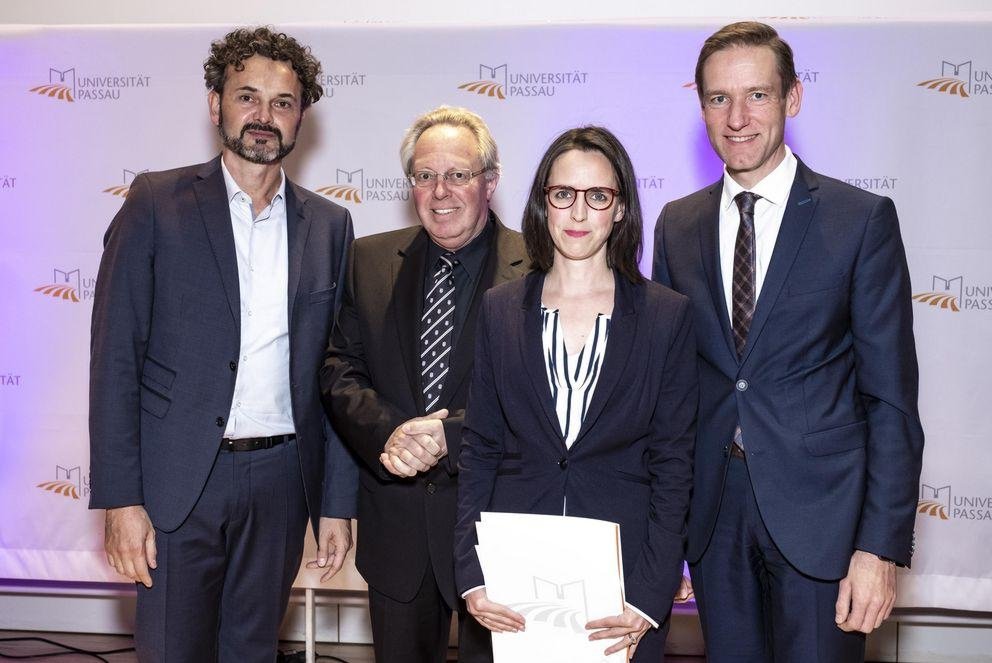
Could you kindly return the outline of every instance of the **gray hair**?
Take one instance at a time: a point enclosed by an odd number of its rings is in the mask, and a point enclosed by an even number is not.
[[[434,126],[443,125],[467,128],[475,137],[478,150],[487,179],[495,177],[500,171],[497,147],[487,125],[479,115],[465,108],[442,105],[418,117],[405,133],[400,149],[400,160],[406,175],[411,175],[415,144],[426,130]]]

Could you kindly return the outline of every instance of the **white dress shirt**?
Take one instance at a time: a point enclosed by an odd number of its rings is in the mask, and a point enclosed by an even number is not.
[[[228,197],[237,258],[240,290],[240,356],[231,408],[224,436],[232,439],[290,434],[295,432],[292,414],[289,368],[288,277],[288,245],[285,194],[285,176],[282,171],[279,189],[268,206],[255,215],[250,196],[242,191],[221,159],[221,164]]]
[[[789,147],[785,146],[786,153],[782,162],[768,175],[749,190],[762,197],[756,201],[754,215],[755,241],[755,303],[758,300],[775,245],[797,169],[797,160]],[[738,207],[734,200],[735,196],[746,189],[734,180],[725,168],[719,220],[719,247],[721,271],[725,298],[728,314],[732,318],[732,285],[733,267],[736,239],[740,222],[740,215]]]

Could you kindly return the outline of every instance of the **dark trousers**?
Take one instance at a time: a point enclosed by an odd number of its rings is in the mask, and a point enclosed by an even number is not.
[[[814,579],[799,572],[784,558],[772,540],[761,518],[744,460],[732,456],[726,479],[720,510],[710,543],[699,562],[690,567],[709,663],[861,663],[864,659],[864,634],[843,632],[834,621],[839,582]]]
[[[374,650],[376,663],[442,663],[446,660],[452,609],[440,594],[432,568],[427,567],[419,590],[412,600],[407,602],[397,601],[369,587],[369,601]],[[458,651],[458,663],[492,663],[491,635],[465,609],[464,602],[459,600],[458,625],[459,646]]]
[[[307,511],[296,442],[292,441],[269,449],[246,452],[220,452],[203,492],[188,519],[175,532],[156,531],[158,569],[151,571],[153,586],[149,590],[138,584],[135,642],[140,662],[169,662],[272,663],[276,656],[279,629],[302,555],[307,518]]]

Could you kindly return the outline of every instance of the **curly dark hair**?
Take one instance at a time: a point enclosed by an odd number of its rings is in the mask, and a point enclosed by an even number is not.
[[[309,46],[303,46],[295,38],[266,26],[251,29],[239,28],[229,33],[222,39],[215,41],[211,44],[210,55],[204,63],[204,77],[207,88],[221,94],[226,80],[227,65],[233,66],[238,72],[244,69],[244,61],[257,54],[278,61],[289,61],[302,86],[302,108],[305,109],[320,99],[324,91],[318,80],[322,65],[311,52]]]

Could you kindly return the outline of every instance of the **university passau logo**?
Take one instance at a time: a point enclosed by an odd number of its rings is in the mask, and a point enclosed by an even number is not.
[[[942,60],[940,65],[941,69],[941,76],[918,82],[917,86],[933,91],[961,98],[965,98],[992,95],[992,71],[976,67],[971,59],[956,63],[948,60]]]
[[[80,301],[91,300],[94,294],[96,278],[90,277],[81,277],[80,268],[66,269],[53,268],[51,283],[40,285],[33,290],[42,295],[72,303],[79,303]]]
[[[458,89],[502,100],[506,99],[507,71],[507,65],[503,64],[495,67],[480,64],[478,80],[459,85]]]
[[[922,484],[918,503],[917,512],[929,516],[938,518],[941,520],[948,520],[948,514],[951,508],[951,504],[950,485],[935,488],[926,484]]]
[[[322,186],[315,189],[316,192],[329,198],[357,204],[372,201],[378,202],[399,201],[408,201],[410,196],[410,183],[406,177],[380,177],[373,174],[366,175],[363,168],[349,170],[337,168],[335,176],[335,184]]]
[[[54,267],[53,272],[52,283],[39,286],[34,289],[34,291],[54,298],[77,303],[80,301],[80,272],[79,268],[72,270],[64,271]]]
[[[941,62],[941,74],[939,78],[929,79],[916,84],[920,87],[966,98],[970,96],[969,92],[972,66],[972,61],[967,61],[956,64],[945,60]]]
[[[147,172],[147,169],[136,171],[125,169],[123,169],[123,184],[109,187],[103,190],[103,193],[108,193],[115,196],[126,198],[129,192],[129,189],[135,177],[139,174]]]
[[[478,79],[458,85],[456,89],[498,100],[525,97],[535,98],[540,97],[553,97],[562,89],[587,85],[589,76],[588,72],[574,71],[559,71],[549,70],[527,71],[509,70],[507,64],[494,65],[480,64],[478,68]]]
[[[959,276],[951,278],[946,278],[936,275],[932,276],[932,287],[930,291],[915,294],[911,297],[915,302],[956,313],[961,310],[963,277]]]
[[[50,67],[49,72],[49,83],[36,86],[30,89],[30,92],[60,100],[67,102],[75,102],[75,69],[71,68],[64,70],[58,70]]]
[[[340,199],[351,202],[358,203],[362,203],[362,195],[364,188],[364,176],[363,169],[359,169],[352,171],[347,171],[340,169],[336,169],[336,184],[317,188],[316,192],[325,196]]]
[[[126,74],[92,75],[78,74],[75,67],[61,69],[50,67],[48,71],[48,82],[30,88],[29,92],[65,102],[92,101],[115,101],[120,99],[122,90],[150,87],[150,75],[132,73]]]
[[[937,487],[922,483],[917,509],[917,513],[943,521],[952,520],[982,521],[986,523],[992,523],[992,496],[985,494],[963,494],[960,490],[953,492],[950,484]]]
[[[54,494],[77,500],[89,494],[89,477],[83,477],[80,466],[68,468],[60,465],[56,465],[54,480],[39,483],[36,487]]]

